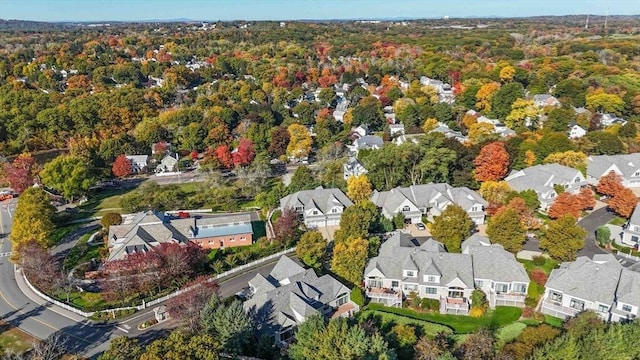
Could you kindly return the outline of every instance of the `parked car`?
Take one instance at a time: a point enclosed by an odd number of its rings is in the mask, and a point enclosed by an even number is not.
[[[426,230],[426,228],[424,224],[420,222],[421,223],[416,223],[416,225],[415,225],[418,230],[422,231]]]

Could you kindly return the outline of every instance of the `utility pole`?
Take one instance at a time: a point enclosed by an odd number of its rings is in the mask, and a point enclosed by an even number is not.
[[[587,14],[587,16],[585,26],[585,30],[588,30],[589,24],[589,16],[591,15]]]

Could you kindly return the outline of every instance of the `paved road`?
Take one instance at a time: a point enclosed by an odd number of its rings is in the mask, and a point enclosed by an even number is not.
[[[587,234],[584,248],[578,252],[578,256],[586,256],[592,259],[595,254],[606,254],[608,252],[598,247],[596,243],[595,232],[598,227],[606,224],[616,216],[605,207],[603,207],[594,211],[580,220],[578,224],[586,230]]]

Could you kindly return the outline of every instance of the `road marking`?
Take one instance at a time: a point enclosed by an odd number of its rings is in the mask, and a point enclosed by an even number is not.
[[[124,328],[128,330],[132,327],[126,324],[124,324]]]
[[[0,253],[0,257],[9,257],[11,254],[11,252],[3,252],[5,253]]]
[[[116,328],[126,333],[129,333],[129,331],[125,329],[118,326],[116,326]]]

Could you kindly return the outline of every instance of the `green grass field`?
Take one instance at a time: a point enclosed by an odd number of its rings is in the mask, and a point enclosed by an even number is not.
[[[31,349],[33,343],[37,341],[35,338],[12,326],[4,321],[0,320],[0,348],[6,352],[13,352],[19,354],[21,354]]]
[[[371,319],[375,321],[383,332],[387,332],[391,330],[391,328],[397,324],[411,325],[417,328],[420,335],[424,335],[424,334],[433,336],[441,332],[449,334],[454,332],[451,327],[426,321],[411,318],[399,315],[372,310],[365,310],[358,313],[357,317],[359,321],[364,321]]]

